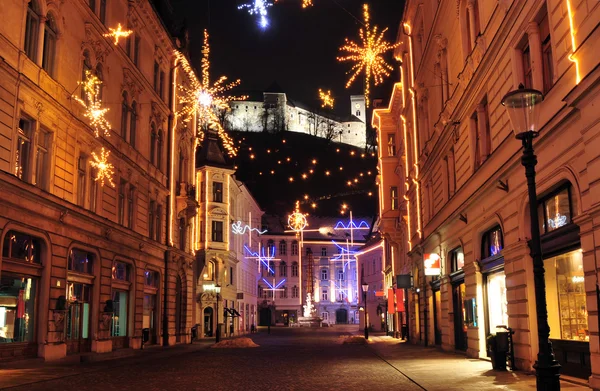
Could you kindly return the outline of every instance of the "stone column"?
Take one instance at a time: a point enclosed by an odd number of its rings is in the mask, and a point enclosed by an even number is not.
[[[528,24],[526,29],[528,36],[531,63],[532,75],[533,88],[543,92],[543,74],[542,51],[542,47],[540,35],[539,26],[536,22],[533,21]]]

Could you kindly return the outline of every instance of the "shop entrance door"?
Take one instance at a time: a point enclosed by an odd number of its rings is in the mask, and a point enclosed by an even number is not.
[[[89,329],[90,321],[90,304],[85,302],[74,302],[70,304],[67,313],[66,326],[67,354],[90,352],[90,347]]]
[[[437,345],[442,345],[441,318],[441,293],[439,289],[434,292],[434,299],[433,303],[434,309],[434,321],[435,343]]]
[[[464,302],[466,290],[464,281],[453,286],[453,298],[454,320],[455,347],[457,350],[466,351],[467,349],[467,329],[465,321],[465,307]]]
[[[212,329],[213,321],[213,309],[210,307],[208,307],[204,309],[204,337],[212,337],[213,335],[213,327]]]

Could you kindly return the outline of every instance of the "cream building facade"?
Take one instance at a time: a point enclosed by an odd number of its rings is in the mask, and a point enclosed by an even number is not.
[[[495,327],[503,324],[514,331],[514,351],[517,369],[532,371],[538,350],[537,327],[532,263],[527,242],[530,238],[527,191],[519,141],[514,138],[508,116],[501,104],[502,97],[520,84],[540,90],[546,96],[541,106],[540,135],[535,141],[538,194],[551,340],[563,374],[585,378],[593,389],[600,389],[600,364],[597,288],[598,284],[597,249],[594,239],[597,231],[597,157],[597,103],[600,54],[595,49],[600,41],[600,4],[595,1],[554,0],[514,1],[463,0],[434,2],[407,1],[398,39],[400,45],[395,54],[400,63],[396,84],[388,108],[374,110],[373,121],[379,132],[380,174],[380,229],[391,251],[395,274],[412,277],[412,287],[404,291],[409,300],[406,310],[411,342],[466,352],[470,357],[486,357],[486,336],[501,331]],[[424,260],[440,259],[441,271],[432,277],[424,274]]]

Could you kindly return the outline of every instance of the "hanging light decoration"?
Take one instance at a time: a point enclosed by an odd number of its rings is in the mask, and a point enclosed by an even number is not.
[[[351,75],[345,87],[349,88],[360,74],[364,73],[365,77],[365,87],[364,87],[366,106],[369,107],[369,100],[371,79],[376,86],[383,82],[384,78],[390,76],[390,72],[393,71],[393,67],[386,62],[383,56],[386,52],[394,49],[399,46],[399,43],[393,44],[386,42],[384,38],[387,28],[380,31],[377,26],[371,27],[369,9],[367,4],[363,5],[364,27],[359,30],[360,44],[345,38],[345,45],[340,48],[340,51],[347,52],[347,56],[341,56],[336,59],[341,62],[353,62],[354,64],[351,69],[347,73]]]
[[[105,116],[109,109],[102,107],[102,102],[99,96],[100,94],[100,88],[102,81],[90,71],[85,71],[86,81],[80,82],[85,96],[85,100],[73,95],[73,98],[85,108],[84,116],[90,120],[90,126],[93,128],[95,137],[99,137],[101,131],[105,137],[110,136],[110,130],[111,126]]]
[[[119,40],[121,37],[126,38],[131,34],[134,32],[131,30],[123,30],[121,25],[119,22],[117,29],[109,28],[110,33],[106,33],[102,35],[105,37],[112,37],[114,40],[114,45],[118,45]]]
[[[335,108],[334,107],[334,99],[331,95],[331,91],[327,90],[329,91],[326,92],[321,89],[319,89],[319,96],[322,103],[321,102],[321,107],[323,108],[328,107],[331,109]]]
[[[267,8],[271,7],[274,4],[266,0],[254,0],[250,3],[243,4],[237,7],[239,10],[246,9],[250,15],[257,15],[258,19],[259,26],[263,29],[265,29],[269,26],[269,22]]]
[[[92,151],[91,155],[94,160],[90,161],[90,165],[97,170],[96,174],[95,181],[100,181],[102,188],[107,180],[112,187],[115,187],[112,178],[114,174],[114,167],[108,160],[111,151],[106,151],[103,146],[99,155],[93,152]]]

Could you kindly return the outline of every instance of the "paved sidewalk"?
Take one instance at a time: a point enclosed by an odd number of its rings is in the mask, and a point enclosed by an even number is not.
[[[465,356],[449,352],[444,352],[434,348],[428,348],[403,342],[393,338],[384,336],[371,336],[369,346],[376,354],[425,390],[432,391],[436,390],[453,391],[463,390],[467,391],[498,390],[532,391],[536,389],[534,375],[518,371],[493,371],[489,361],[468,358]],[[561,380],[561,389],[570,391],[579,390],[591,390],[588,387]]]
[[[124,349],[102,354],[86,354],[69,356],[58,361],[46,362],[42,359],[32,359],[4,362],[0,362],[0,390],[6,388],[25,385],[54,379],[63,378],[80,374],[98,371],[114,367],[137,364],[147,361],[172,357],[207,348],[214,343],[214,339],[196,341],[192,344],[181,344],[168,347],[164,347],[157,345],[148,346],[142,350]]]

